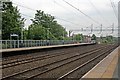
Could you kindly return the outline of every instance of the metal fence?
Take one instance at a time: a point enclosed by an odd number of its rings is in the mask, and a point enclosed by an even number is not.
[[[18,48],[31,47],[45,46],[56,45],[60,45],[69,44],[73,44],[78,42],[80,41],[72,40],[0,40],[0,44],[2,44],[0,46],[2,46],[2,49],[14,48]]]

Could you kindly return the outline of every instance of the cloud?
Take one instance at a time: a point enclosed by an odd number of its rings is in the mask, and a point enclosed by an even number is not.
[[[71,29],[76,29],[80,28],[84,26],[90,26],[88,25],[94,24],[94,27],[98,26],[95,22],[91,20],[81,13],[70,6],[64,2],[63,1],[63,0],[11,0],[15,3],[26,6],[33,9],[38,10],[42,10],[46,13],[48,13],[54,16],[56,16],[63,19],[70,21],[71,23],[61,20],[57,19],[56,19],[61,25],[65,25],[64,28],[65,26],[68,30]],[[116,23],[114,24],[117,25],[117,20],[114,13],[109,0],[64,0],[67,1],[68,2],[79,9],[80,10],[84,12],[84,13],[92,18],[96,21],[97,21],[101,24],[102,24],[107,27],[108,26],[112,25],[112,23]],[[19,8],[21,13],[22,13],[27,15],[29,16],[23,16],[25,15],[21,15],[27,19],[25,26],[26,24],[26,27],[31,24],[30,17],[27,17],[30,16],[34,17],[34,15],[36,12],[37,11],[30,10],[20,6],[17,7]],[[111,0],[114,2],[115,6],[117,6],[117,4],[118,0]],[[78,26],[80,25],[84,25],[82,26]],[[74,24],[72,24],[72,23],[76,23]],[[77,24],[78,24],[78,25],[74,25]]]

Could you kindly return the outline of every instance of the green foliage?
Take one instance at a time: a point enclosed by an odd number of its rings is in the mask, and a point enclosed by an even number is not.
[[[114,37],[110,35],[109,36],[103,37],[101,37],[101,42],[103,43],[112,44],[110,43],[115,43],[116,40],[117,43],[116,37],[115,39]],[[114,38],[115,40],[114,42]]]
[[[33,23],[32,25],[35,25],[42,26],[42,28],[45,28],[40,30],[39,28],[39,30],[36,34],[35,32],[36,35],[41,34],[42,36],[43,37],[38,36],[40,37],[36,36],[37,37],[39,37],[36,39],[40,39],[38,38],[43,39],[55,39],[60,40],[65,39],[63,38],[67,36],[67,33],[65,29],[59,24],[57,22],[54,17],[54,16],[49,15],[51,14],[45,14],[44,11],[38,10],[37,11],[36,15],[35,13],[35,18],[33,19],[31,19]],[[44,35],[48,35],[48,32],[45,32],[45,30],[48,30],[49,28],[49,36],[48,37],[50,38],[48,38]],[[31,33],[30,31],[29,33]],[[31,39],[33,39],[32,37]]]
[[[63,28],[60,24],[54,23],[56,25],[52,25],[50,31],[58,40],[60,40],[65,39],[63,38],[67,36],[67,31],[66,33],[65,28]]]
[[[91,41],[92,40],[96,40],[96,35],[94,34],[93,33]]]
[[[28,30],[26,29],[23,30],[23,36],[24,34],[23,39],[24,40],[28,39]]]
[[[83,39],[83,35],[82,34],[78,34],[74,36],[74,40],[77,40],[82,41]]]
[[[106,41],[107,39],[108,43],[112,43],[113,41],[113,36],[106,36]]]
[[[49,31],[45,28],[40,25],[31,25],[28,30],[28,39],[39,40],[46,40],[47,38],[51,39],[55,39],[55,37],[49,32],[51,31]]]
[[[42,25],[43,27],[48,28],[51,26],[52,22],[54,22],[54,17],[49,14],[45,14],[44,11],[38,10],[37,11],[36,15],[35,13],[35,18],[33,19],[31,19],[34,25],[35,24]]]
[[[17,7],[13,7],[12,4],[13,3],[6,3],[6,6],[8,7],[4,7],[4,11],[2,13],[2,39],[10,39],[10,34],[16,34],[20,36],[21,34],[21,24],[25,22],[22,21],[24,21],[23,17],[22,19],[19,12],[19,10],[17,10]]]

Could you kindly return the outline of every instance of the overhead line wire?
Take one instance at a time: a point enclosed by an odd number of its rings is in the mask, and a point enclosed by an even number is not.
[[[82,11],[77,8],[68,2],[64,0],[63,1],[78,11],[84,15],[91,20],[100,25],[100,23],[89,16]]]
[[[67,9],[63,6],[54,0],[54,4],[55,3],[59,6],[60,6],[65,9],[71,12],[76,13],[72,11]],[[79,25],[70,21],[69,21],[59,18],[60,19],[65,21],[68,22],[72,23],[76,25]],[[84,26],[82,25],[80,25],[80,26]]]
[[[20,4],[15,3],[11,2],[14,4],[22,7],[33,11],[37,11],[34,9],[30,8],[26,6],[24,6]]]
[[[21,5],[16,3],[12,3],[14,4],[22,7],[33,11],[37,11],[34,9],[30,8],[26,6]],[[56,18],[70,23],[71,23],[75,25],[81,26],[70,21],[57,17]],[[33,18],[32,16],[29,16],[25,14],[21,13],[22,15]]]
[[[96,7],[91,0],[88,0],[89,2],[94,8],[99,15],[100,16],[104,19],[102,20],[105,20],[109,25],[108,20],[105,19],[100,12]]]
[[[84,25],[80,25],[67,20],[60,18],[56,17],[57,19],[65,21],[75,25],[83,26]]]
[[[27,14],[20,13],[21,15],[31,18],[35,18],[33,16],[25,15]]]
[[[118,18],[114,7],[114,3],[110,0],[109,0],[111,4],[111,6],[116,17],[117,18]]]

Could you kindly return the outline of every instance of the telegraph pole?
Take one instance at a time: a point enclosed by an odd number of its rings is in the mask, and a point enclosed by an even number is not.
[[[90,34],[92,34],[93,30],[93,24],[91,24],[91,30]]]
[[[25,18],[21,24],[21,40],[24,40],[24,32],[23,34],[24,23],[26,20]]]
[[[98,34],[102,33],[102,25],[101,23],[100,32]]]
[[[112,25],[112,30],[111,34],[115,33],[114,32],[114,22]]]
[[[22,22],[21,24],[21,40],[23,40],[23,26],[24,26]]]
[[[65,29],[64,27],[65,31],[63,29],[63,41],[65,37],[65,35],[66,27]]]
[[[47,39],[48,41],[50,37],[49,36],[50,28],[47,28]]]

